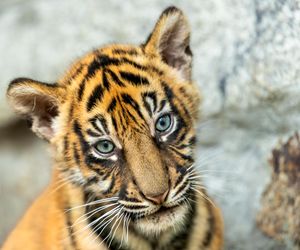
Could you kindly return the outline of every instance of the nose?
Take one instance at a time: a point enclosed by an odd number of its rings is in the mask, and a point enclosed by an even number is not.
[[[146,198],[154,203],[154,204],[159,205],[163,203],[165,202],[163,201],[165,201],[168,194],[168,190],[160,194],[146,195]]]

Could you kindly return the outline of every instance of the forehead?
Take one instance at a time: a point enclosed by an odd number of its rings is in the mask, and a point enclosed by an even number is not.
[[[166,81],[167,74],[167,70],[161,62],[151,55],[145,55],[141,47],[113,45],[109,47],[97,50],[78,61],[69,72],[67,79],[73,90],[71,98],[76,107],[77,115],[82,119],[86,118],[89,120],[94,117],[109,116],[117,117],[123,123],[126,121],[135,124],[144,123],[144,115],[141,109],[146,109],[150,116],[153,109],[158,109],[158,106],[164,104],[165,91],[163,87],[163,82]]]

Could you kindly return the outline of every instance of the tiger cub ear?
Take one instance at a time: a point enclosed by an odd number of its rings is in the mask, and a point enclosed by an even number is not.
[[[190,28],[187,20],[185,16],[181,10],[175,7],[170,7],[163,11],[152,32],[149,36],[145,44],[143,45],[146,53],[151,53],[149,54],[157,53],[160,55],[162,60],[170,66],[178,70],[181,74],[185,80],[191,80],[191,73],[192,53],[190,49]]]
[[[25,117],[30,119],[32,122],[32,130],[40,137],[49,141],[53,136],[54,133],[53,128],[53,122],[54,118],[58,115],[58,108],[63,99],[63,88],[55,84],[49,84],[36,81],[31,79],[23,78],[17,78],[10,83],[7,93],[8,100],[11,105],[16,112],[17,113]]]

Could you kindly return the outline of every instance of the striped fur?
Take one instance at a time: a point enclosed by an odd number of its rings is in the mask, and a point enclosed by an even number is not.
[[[55,84],[51,85],[24,78],[14,79],[8,90],[8,97],[11,104],[17,112],[32,120],[32,129],[41,137],[49,141],[52,147],[55,164],[52,181],[47,189],[30,208],[4,244],[4,249],[139,249],[143,250],[152,249],[205,249],[213,250],[222,249],[222,220],[218,208],[214,206],[199,182],[194,166],[194,157],[193,153],[196,141],[195,127],[200,96],[191,79],[191,64],[192,56],[189,46],[189,29],[186,19],[181,11],[175,7],[170,7],[163,12],[145,44],[138,46],[113,44],[93,51],[78,60],[65,75]],[[157,123],[163,116],[168,117],[171,125],[164,131],[157,130]],[[107,153],[98,149],[101,141],[108,141],[114,148]]]

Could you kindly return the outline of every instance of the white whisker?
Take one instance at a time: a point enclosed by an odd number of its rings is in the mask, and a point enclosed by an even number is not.
[[[116,220],[117,222],[119,220],[118,224],[117,224],[115,229],[112,235],[109,243],[108,248],[110,248],[110,246],[114,238],[116,232],[119,227],[121,222],[122,222],[122,218],[124,217],[124,213],[121,213]]]
[[[107,198],[99,200],[94,201],[92,202],[77,206],[71,208],[66,210],[67,211],[69,211],[75,209],[84,207],[94,205],[103,203],[113,201],[115,201],[119,198],[117,197],[110,197],[112,198]]]
[[[95,214],[103,210],[113,206],[117,205],[117,203],[112,203],[114,204],[110,204],[96,208],[89,212],[84,214],[77,219],[75,221],[73,225],[71,226],[74,226],[79,223],[84,221],[90,218]],[[90,216],[87,216],[88,215]]]
[[[109,224],[110,223],[116,218],[116,220],[112,226],[110,231],[108,235],[100,242],[100,245],[110,236],[112,229],[116,223],[117,221],[117,219],[119,215],[122,211],[122,207],[120,210],[119,208],[119,211],[110,219],[108,223],[106,223],[105,228],[104,226],[99,234],[100,235]]]
[[[190,188],[195,191],[202,197],[209,202],[211,202],[209,203],[215,207],[217,206],[206,196],[208,195],[206,195],[200,191],[193,187]]]
[[[107,212],[95,220],[85,226],[86,227],[81,228],[72,234],[74,234],[74,235],[85,230],[86,230],[97,223],[97,222],[103,218],[107,217],[112,214],[121,206],[119,205],[118,207],[114,208],[111,210]],[[96,230],[97,229],[93,230],[96,231]]]

